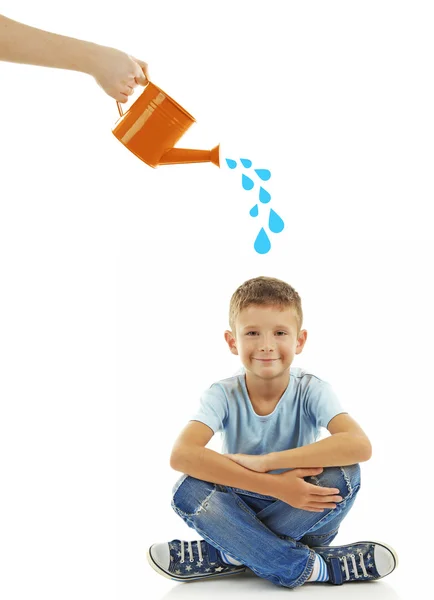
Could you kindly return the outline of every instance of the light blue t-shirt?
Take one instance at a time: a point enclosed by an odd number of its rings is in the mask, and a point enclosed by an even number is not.
[[[296,448],[315,442],[319,436],[321,427],[326,428],[331,419],[338,414],[345,412],[331,386],[313,374],[302,369],[290,367],[290,383],[271,414],[263,416],[258,415],[253,408],[246,388],[244,368],[240,373],[212,384],[201,396],[199,409],[191,419],[204,423],[216,433],[222,432],[222,453],[266,454]]]

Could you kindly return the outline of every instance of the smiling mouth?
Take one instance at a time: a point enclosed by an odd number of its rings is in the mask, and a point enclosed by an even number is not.
[[[277,358],[271,359],[263,359],[257,358],[254,360],[257,360],[263,362],[273,362],[280,359]]]

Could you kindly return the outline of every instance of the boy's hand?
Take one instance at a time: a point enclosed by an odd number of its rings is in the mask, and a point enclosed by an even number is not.
[[[225,454],[226,457],[246,468],[247,468],[253,471],[264,473],[267,471],[266,459],[266,455],[258,455],[236,454]]]
[[[302,478],[317,475],[323,471],[322,467],[316,468],[297,468],[284,473],[271,475],[275,480],[276,487],[273,495],[277,498],[296,508],[312,512],[322,512],[326,509],[331,509],[336,508],[336,502],[342,501],[342,497],[339,494],[339,489],[321,487],[307,482]]]
[[[148,65],[144,62],[116,49],[99,45],[92,57],[92,63],[89,71],[103,90],[109,95],[119,102],[126,103],[137,85],[146,85],[149,80]]]

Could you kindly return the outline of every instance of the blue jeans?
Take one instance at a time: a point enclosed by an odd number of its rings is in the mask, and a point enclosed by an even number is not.
[[[343,500],[333,509],[326,509],[322,512],[311,512],[295,508],[275,498],[240,489],[208,482],[184,475],[178,480],[173,489],[172,507],[177,514],[206,541],[214,547],[227,553],[245,565],[258,576],[269,580],[274,584],[290,588],[295,588],[305,583],[313,569],[315,554],[312,547],[330,544],[337,534],[340,524],[353,505],[360,486],[360,466],[357,464],[343,467],[327,467],[317,476],[304,478],[311,484],[338,489]]]

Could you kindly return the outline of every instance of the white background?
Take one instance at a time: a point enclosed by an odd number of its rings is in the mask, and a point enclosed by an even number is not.
[[[146,550],[153,542],[197,538],[170,508],[170,490],[179,475],[169,468],[171,444],[196,408],[200,393],[215,380],[232,374],[240,365],[224,344],[230,294],[246,279],[263,274],[287,280],[301,293],[309,337],[306,348],[293,364],[314,370],[334,386],[347,410],[367,431],[374,448],[372,460],[362,466],[362,492],[335,543],[374,539],[393,545],[402,561],[394,575],[368,588],[372,597],[391,599],[414,597],[430,586],[431,499],[432,341],[433,337],[432,232],[434,107],[432,11],[431,2],[287,2],[253,2],[91,2],[13,2],[0,3],[2,14],[36,27],[122,49],[148,62],[152,80],[193,114],[197,120],[180,145],[208,149],[221,141],[224,158],[251,157],[255,167],[270,168],[271,207],[285,219],[285,231],[272,237],[272,250],[262,257],[252,249],[259,222],[266,224],[265,206],[256,220],[248,216],[257,192],[242,190],[239,172],[207,164],[150,168],[130,153],[110,133],[118,115],[116,105],[87,74],[0,63],[0,219],[1,579],[5,597],[156,599],[202,598],[204,593],[249,599],[283,592],[268,582],[245,577],[184,585],[160,577],[146,564]],[[361,597],[367,586],[303,586],[302,595]],[[218,438],[209,445],[219,450]]]

